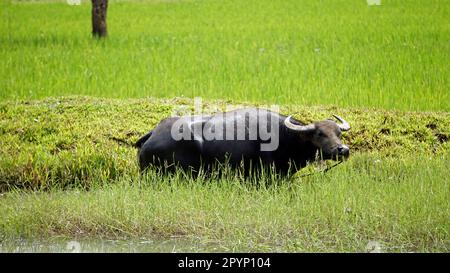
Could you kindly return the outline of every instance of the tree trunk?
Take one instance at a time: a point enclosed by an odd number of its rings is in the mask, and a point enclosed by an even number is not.
[[[94,37],[106,37],[107,35],[107,28],[106,19],[108,3],[108,0],[92,0],[92,25],[93,29],[92,32]]]

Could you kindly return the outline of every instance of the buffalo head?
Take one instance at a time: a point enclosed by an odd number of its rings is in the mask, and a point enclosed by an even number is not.
[[[341,159],[349,157],[349,147],[341,143],[341,133],[350,129],[349,124],[339,116],[333,115],[341,124],[336,123],[335,121],[329,120],[321,121],[306,125],[296,124],[291,121],[291,116],[287,117],[284,122],[285,126],[291,130],[298,132],[298,133],[302,139],[311,142],[320,152],[323,159]]]

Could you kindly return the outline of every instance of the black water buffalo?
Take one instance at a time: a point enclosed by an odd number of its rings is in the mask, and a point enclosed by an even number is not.
[[[341,132],[351,129],[349,125],[342,117],[334,116],[340,123],[339,124],[331,120],[326,120],[306,125],[295,119],[264,109],[250,108],[204,116],[169,117],[163,120],[152,130],[136,142],[135,146],[139,148],[138,155],[141,171],[152,165],[168,170],[173,170],[178,167],[197,171],[202,167],[209,167],[219,163],[235,167],[243,167],[246,172],[257,166],[273,166],[278,173],[286,174],[294,172],[319,157],[326,159],[341,159],[349,156],[349,148],[340,142]]]

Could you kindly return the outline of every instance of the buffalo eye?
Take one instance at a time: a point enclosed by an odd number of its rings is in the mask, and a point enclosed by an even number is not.
[[[321,137],[325,137],[325,135],[322,131],[318,131],[318,136]]]

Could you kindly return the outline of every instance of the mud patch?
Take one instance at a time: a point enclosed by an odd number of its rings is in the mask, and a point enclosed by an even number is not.
[[[450,137],[450,136],[445,134],[440,133],[436,133],[434,134],[437,139],[440,143],[444,143],[449,141]]]

